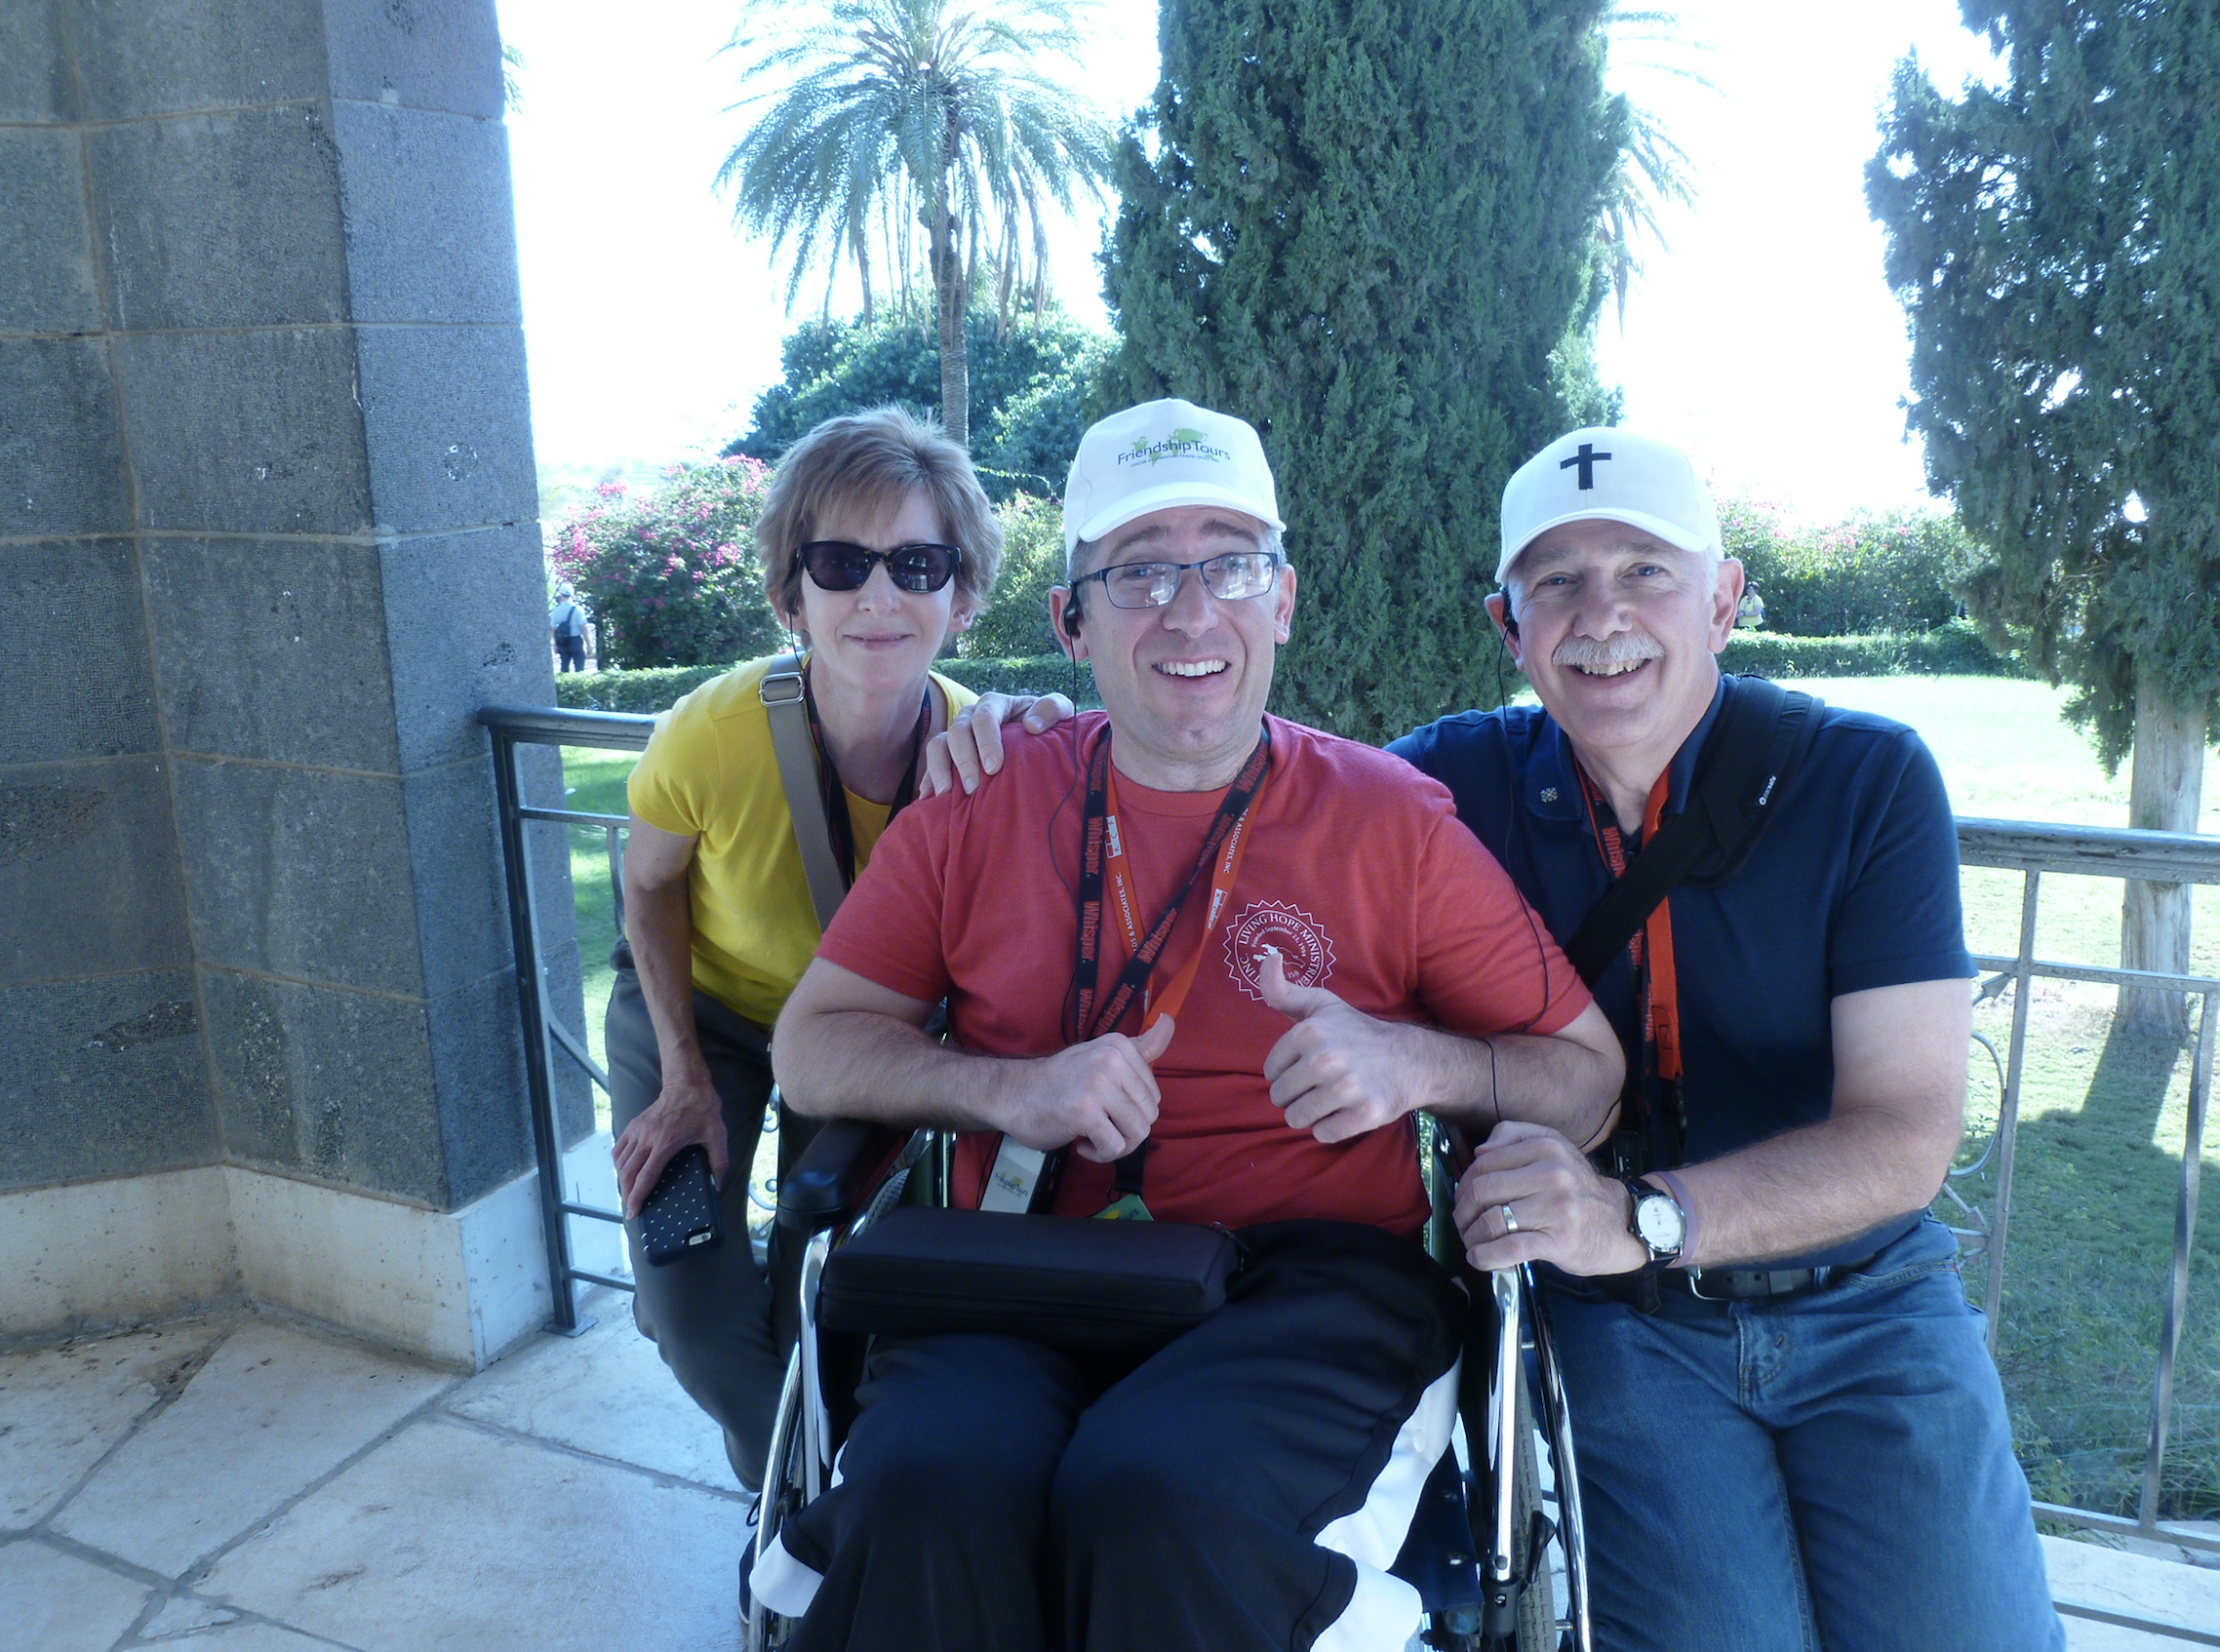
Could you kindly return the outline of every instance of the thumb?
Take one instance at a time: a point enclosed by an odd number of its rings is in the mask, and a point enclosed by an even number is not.
[[[1266,947],[1259,970],[1259,988],[1268,1006],[1298,1021],[1341,1002],[1335,995],[1322,988],[1294,986],[1287,980],[1283,956],[1276,947]]]
[[[1152,1064],[1166,1052],[1174,1035],[1175,1023],[1172,1017],[1167,1015],[1161,1017],[1147,1028],[1134,1042],[1136,1049],[1146,1061]]]

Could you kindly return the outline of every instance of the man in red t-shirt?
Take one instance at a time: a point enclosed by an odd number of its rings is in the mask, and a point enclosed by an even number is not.
[[[1428,1211],[1408,1115],[1422,1107],[1484,1133],[1503,1117],[1528,1120],[1592,1142],[1608,1127],[1621,1071],[1617,1042],[1550,937],[1438,787],[1393,758],[1262,713],[1295,601],[1271,475],[1249,425],[1180,401],[1115,414],[1087,433],[1066,487],[1068,583],[1051,605],[1073,657],[1090,660],[1106,711],[1014,742],[996,784],[913,806],[885,836],[778,1022],[773,1051],[784,1096],[798,1111],[962,1130],[958,1200],[1021,1208],[1038,1181],[1060,1215],[1139,1214],[1236,1229],[1245,1258],[1222,1312],[1138,1365],[1074,1357],[1017,1338],[969,1335],[878,1340],[835,1487],[786,1525],[751,1580],[771,1609],[803,1619],[796,1649],[1084,1645],[1097,1649],[1400,1646],[1419,1624],[1416,1592],[1388,1573],[1453,1418],[1463,1295],[1414,1242]],[[943,998],[954,1039],[943,1046],[921,1030]]]

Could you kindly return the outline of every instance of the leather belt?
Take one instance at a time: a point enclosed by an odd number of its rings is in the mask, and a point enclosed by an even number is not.
[[[1871,1261],[1871,1257],[1847,1264],[1801,1269],[1665,1269],[1659,1273],[1660,1285],[1707,1302],[1729,1302],[1772,1299],[1806,1294],[1825,1288],[1837,1276],[1857,1272]]]

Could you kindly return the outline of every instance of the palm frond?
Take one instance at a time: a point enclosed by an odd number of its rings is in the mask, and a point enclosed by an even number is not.
[[[870,265],[900,273],[905,292],[914,262],[913,221],[943,210],[953,221],[967,282],[990,281],[1000,295],[1023,288],[1030,247],[1035,295],[1045,293],[1045,214],[1071,211],[1082,192],[1098,200],[1109,176],[1114,138],[1107,120],[1041,66],[1054,58],[1075,62],[1094,0],[834,0],[804,9],[748,0],[724,50],[747,59],[733,111],[752,117],[716,173],[715,188],[731,195],[735,225],[768,238],[774,261],[787,262],[789,306],[809,269],[854,263],[867,284]]]

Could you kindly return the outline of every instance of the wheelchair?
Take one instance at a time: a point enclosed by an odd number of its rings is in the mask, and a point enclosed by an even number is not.
[[[1586,1562],[1572,1437],[1547,1321],[1527,1268],[1478,1275],[1468,1268],[1448,1211],[1454,1186],[1449,1130],[1419,1115],[1419,1152],[1434,1209],[1425,1237],[1430,1253],[1464,1279],[1477,1311],[1470,1317],[1454,1439],[1424,1487],[1406,1545],[1390,1571],[1417,1590],[1425,1612],[1416,1646],[1458,1652],[1592,1652]],[[836,1456],[855,1414],[866,1339],[819,1330],[816,1320],[817,1288],[833,1252],[899,1204],[946,1204],[951,1182],[953,1138],[921,1128],[906,1135],[853,1120],[825,1121],[779,1181],[772,1253],[777,1335],[792,1341],[746,1566],[770,1550],[784,1523],[828,1487]],[[752,1601],[745,1629],[746,1652],[772,1652],[787,1643],[796,1624]]]

